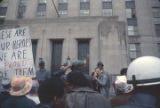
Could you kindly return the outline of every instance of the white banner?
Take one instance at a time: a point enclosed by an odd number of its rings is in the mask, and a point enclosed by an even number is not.
[[[32,45],[31,41],[28,27],[21,27],[23,28],[10,29],[0,30],[0,78],[11,78],[15,76],[20,76],[20,75],[32,77],[35,77],[35,71],[33,59],[32,49]]]

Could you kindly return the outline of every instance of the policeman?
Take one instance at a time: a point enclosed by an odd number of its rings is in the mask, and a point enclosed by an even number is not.
[[[158,102],[160,98],[159,94],[160,88],[160,59],[155,57],[149,56],[146,56],[138,58],[131,63],[128,68],[127,73],[127,77],[128,83],[133,84],[135,88],[135,92],[133,95],[124,106],[117,107],[120,108],[156,108],[160,107],[158,105],[159,102]]]

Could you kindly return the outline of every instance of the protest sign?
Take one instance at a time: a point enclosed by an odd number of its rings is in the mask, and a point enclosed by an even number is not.
[[[24,76],[35,77],[35,71],[33,59],[32,49],[32,45],[31,41],[28,27],[23,27],[19,28],[11,29],[0,30],[0,78],[10,78],[10,79],[15,76],[23,75]]]

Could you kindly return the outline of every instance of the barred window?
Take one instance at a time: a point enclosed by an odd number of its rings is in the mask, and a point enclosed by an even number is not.
[[[59,3],[58,8],[58,10],[67,10],[68,8],[68,4],[66,3]]]
[[[4,0],[0,3],[0,7],[8,7],[8,0]]]
[[[67,3],[69,1],[67,0],[60,0],[57,2],[62,3]]]
[[[110,0],[102,0],[102,10],[103,16],[112,16],[113,12],[112,7],[112,1]]]
[[[130,59],[133,60],[140,56],[140,44],[139,43],[135,43],[133,44],[129,44],[129,51]]]
[[[103,0],[101,1],[107,2],[111,2],[113,0]]]
[[[103,16],[112,16],[112,9],[103,9]]]
[[[137,26],[128,26],[128,36],[137,36],[138,34],[138,30]]]
[[[18,9],[18,13],[17,18],[23,18],[25,14],[26,8],[26,6],[19,6]]]
[[[135,8],[135,1],[126,1],[126,8]]]
[[[62,17],[66,17],[68,13],[67,14],[67,10],[63,10],[59,11],[59,16]]]
[[[91,0],[80,0],[80,2],[89,2]]]
[[[59,0],[58,3],[59,1],[58,6],[59,17],[66,17],[68,13],[67,11],[68,9],[68,2],[67,4],[68,0]]]
[[[3,19],[6,17],[7,10],[8,4],[8,0],[3,0],[0,4],[0,19]],[[1,20],[3,21],[5,20]]]
[[[154,18],[160,18],[160,7],[153,7],[152,9],[152,13]]]
[[[112,2],[103,2],[102,5],[103,5],[103,9],[112,9]]]
[[[128,18],[127,21],[128,25],[131,26],[137,26],[137,19],[135,18]]]
[[[46,15],[46,6],[47,0],[39,0],[39,1],[37,9],[37,17],[40,18],[44,18]]]
[[[47,0],[39,0],[39,3],[43,3],[46,4],[47,2]]]
[[[27,0],[20,0],[19,3],[18,9],[17,18],[19,18],[19,19],[24,17],[26,10],[26,8]]]
[[[89,0],[81,0],[80,5],[80,16],[89,16],[90,12],[90,4]]]
[[[155,24],[155,29],[156,35],[160,37],[160,24]]]
[[[89,10],[90,8],[90,2],[81,2],[80,5],[80,10]]]
[[[89,16],[89,10],[80,10],[80,16]]]
[[[135,9],[128,8],[127,10],[126,8],[126,18],[136,18],[136,13]]]
[[[159,55],[160,58],[160,43],[157,43]]]
[[[5,18],[7,10],[7,7],[0,7],[0,18]]]

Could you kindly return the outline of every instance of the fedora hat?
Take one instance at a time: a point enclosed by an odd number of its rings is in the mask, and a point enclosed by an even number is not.
[[[30,77],[20,76],[16,76],[18,77],[14,77],[11,82],[11,86],[10,95],[15,96],[22,96],[26,94],[31,90],[32,86],[32,79]]]

